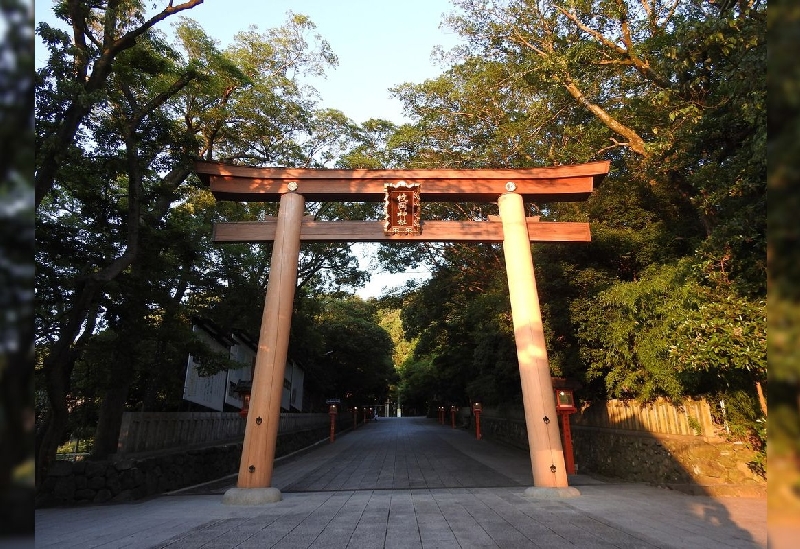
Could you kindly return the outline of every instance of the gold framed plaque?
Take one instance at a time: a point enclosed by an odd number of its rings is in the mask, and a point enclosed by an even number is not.
[[[421,235],[420,210],[420,183],[410,184],[403,181],[385,184],[385,215],[384,232],[388,235]]]

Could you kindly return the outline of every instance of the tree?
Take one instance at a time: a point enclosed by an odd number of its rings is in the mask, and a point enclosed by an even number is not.
[[[612,161],[612,173],[585,204],[538,204],[530,209],[547,220],[590,220],[593,230],[592,244],[533,246],[552,372],[581,378],[584,398],[626,394],[623,385],[644,399],[665,393],[675,398],[724,392],[727,386],[742,387],[757,411],[757,384],[763,381],[766,234],[765,165],[766,123],[764,73],[766,54],[764,35],[765,6],[758,2],[714,4],[700,0],[661,4],[642,1],[508,2],[456,2],[461,11],[448,19],[466,43],[449,54],[453,64],[442,76],[421,84],[404,84],[394,89],[416,122],[397,131],[416,166],[509,167],[582,162],[604,157]],[[466,299],[465,290],[455,286],[425,294],[439,284],[437,274],[413,297],[428,307],[424,322],[415,323],[443,339],[457,314],[447,306],[430,306],[449,291],[460,295],[443,299],[448,303]],[[463,268],[471,270],[477,261],[451,262],[446,253],[437,265],[442,275]],[[421,337],[418,353],[433,349],[442,342]],[[441,216],[439,208],[429,208],[423,215]],[[739,325],[717,332],[733,318]],[[742,341],[736,327],[753,336]]]
[[[260,32],[254,26],[235,35],[233,43],[222,52],[217,43],[195,22],[184,17],[176,27],[177,42],[188,60],[206,68],[209,77],[190,86],[184,96],[181,115],[187,124],[187,131],[200,137],[199,157],[227,162],[236,161],[251,165],[310,166],[314,161],[314,149],[307,144],[325,142],[315,136],[319,133],[313,126],[315,118],[325,117],[314,112],[316,90],[300,84],[299,77],[306,74],[321,75],[325,69],[336,65],[337,60],[328,43],[317,34],[312,34],[316,27],[307,16],[289,13],[287,22],[281,27]]]
[[[418,407],[440,403],[464,403],[476,399],[490,406],[501,403],[522,402],[506,280],[499,246],[480,246],[454,246],[443,250],[442,264],[421,288],[405,295],[401,315],[406,336],[417,340],[413,357],[405,362],[402,372],[403,402]]]
[[[321,297],[321,307],[314,320],[326,350],[320,358],[326,372],[322,378],[327,380],[325,389],[331,397],[336,397],[355,405],[370,404],[383,401],[388,395],[389,385],[394,382],[394,369],[392,358],[394,347],[390,336],[379,324],[378,310],[375,302],[367,302],[355,297],[340,298]]]
[[[40,302],[51,310],[39,316],[40,322],[50,323],[46,315],[53,314],[56,322],[42,330],[42,368],[49,398],[48,414],[37,441],[38,479],[43,477],[65,432],[68,413],[66,402],[73,367],[83,347],[92,336],[101,311],[105,287],[140,259],[143,234],[149,227],[155,228],[166,214],[178,188],[192,168],[184,147],[186,140],[179,127],[164,114],[163,106],[199,74],[191,66],[182,66],[158,35],[139,33],[137,44],[123,47],[114,55],[114,67],[102,76],[103,98],[94,102],[94,108],[81,115],[83,108],[65,104],[64,96],[70,85],[63,51],[56,47],[56,42],[45,32],[50,40],[52,61],[38,72],[37,125],[37,190],[44,195],[39,196],[39,225],[42,229],[38,261],[45,262],[45,255],[71,250],[69,244],[77,244],[88,262],[77,268],[73,256],[68,255],[66,270],[45,269],[37,285],[51,290],[43,293]],[[92,141],[63,143],[79,113],[85,134],[92,134]],[[74,28],[83,30],[80,40],[95,40],[90,22],[96,13],[88,11],[82,21],[72,21]],[[62,296],[49,293],[59,288],[67,294],[66,308]],[[70,154],[52,152],[51,147],[64,146]],[[112,59],[99,60],[94,65],[95,72]],[[176,142],[181,155],[173,156],[168,153]],[[106,28],[107,41],[120,29]],[[106,14],[110,24],[119,16],[113,11]],[[81,53],[73,62],[80,65],[84,62],[80,48]],[[48,177],[52,163],[60,167]],[[45,281],[49,274],[57,278]]]
[[[464,66],[474,63],[474,56],[491,59],[504,65],[503,77],[485,84],[495,98],[508,96],[508,90],[527,85],[539,104],[572,118],[580,111],[590,115],[595,124],[570,136],[598,147],[596,125],[600,123],[612,145],[595,148],[595,154],[611,153],[622,162],[614,167],[629,173],[642,172],[653,186],[663,185],[684,196],[704,226],[707,238],[700,249],[713,270],[729,274],[739,293],[765,294],[765,153],[766,132],[764,71],[766,59],[765,8],[759,1],[712,3],[705,0],[684,0],[667,4],[639,0],[579,1],[565,5],[550,0],[542,2],[511,1],[494,3],[457,2],[465,13],[452,16],[448,22],[467,39]],[[586,161],[586,151],[583,158],[567,157],[568,161]]]
[[[74,48],[68,59],[65,55],[69,38],[63,31],[59,31],[44,23],[40,23],[38,33],[55,54],[55,49],[61,49],[58,61],[51,60],[50,66],[59,65],[59,74],[49,74],[59,82],[59,100],[50,114],[51,127],[45,138],[37,143],[37,166],[35,182],[37,207],[53,188],[62,162],[66,160],[65,153],[71,149],[80,128],[95,106],[102,100],[107,81],[113,70],[118,56],[136,45],[138,39],[150,31],[155,25],[171,16],[201,4],[204,0],[188,0],[175,6],[172,1],[160,12],[146,20],[142,3],[138,0],[122,0],[108,3],[104,8],[94,8],[84,3],[72,0],[65,0],[56,5],[55,12],[58,17],[68,23],[72,31],[72,43],[69,47]]]
[[[679,402],[687,395],[716,394],[736,390],[746,390],[754,394],[756,385],[766,380],[766,361],[765,304],[727,295],[723,297],[708,295],[712,291],[693,282],[684,264],[677,266],[666,265],[652,266],[638,281],[615,285],[598,295],[595,307],[590,308],[580,322],[583,327],[579,335],[583,342],[586,363],[591,364],[587,382],[597,375],[603,377],[608,395],[613,397],[649,400],[663,396]]]
[[[77,3],[61,6],[58,12],[75,31],[72,45],[67,34],[43,25],[38,30],[51,49],[51,60],[37,75],[37,186],[42,194],[39,203],[38,300],[39,356],[49,401],[37,437],[39,479],[43,478],[67,429],[69,395],[73,369],[97,333],[111,329],[115,338],[134,338],[151,332],[161,348],[170,347],[152,317],[157,310],[165,326],[186,315],[175,310],[176,304],[219,280],[211,267],[220,257],[208,250],[209,238],[196,238],[199,232],[210,234],[208,214],[201,232],[196,224],[176,222],[184,205],[208,212],[208,196],[192,192],[197,180],[188,179],[194,158],[211,155],[215,147],[248,157],[249,150],[237,150],[233,132],[223,131],[236,113],[228,107],[252,104],[257,94],[271,92],[276,98],[289,88],[294,90],[282,105],[300,113],[311,104],[287,74],[304,64],[325,63],[331,59],[314,55],[294,57],[306,47],[302,32],[310,26],[301,16],[283,30],[266,36],[278,36],[281,47],[266,47],[254,30],[228,53],[222,53],[197,27],[185,22],[179,29],[186,58],[150,27],[161,19],[144,20],[143,6],[132,1],[81,11]],[[153,372],[155,368],[142,366],[147,357],[131,355],[128,360],[111,362],[121,383],[102,393],[99,440],[112,441],[137,372]],[[281,138],[282,146],[267,151],[266,161],[296,160],[299,147],[291,147],[291,139]],[[266,74],[253,75],[273,60],[282,89],[270,90]],[[94,34],[102,19],[105,44]],[[307,267],[309,277],[326,265]],[[170,6],[161,15],[178,13]],[[48,175],[54,161],[59,169]],[[88,77],[86,89],[80,75]],[[197,3],[186,2],[182,10]]]

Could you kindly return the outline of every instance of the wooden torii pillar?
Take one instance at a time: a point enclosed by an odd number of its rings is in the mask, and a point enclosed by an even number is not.
[[[274,242],[237,487],[226,492],[223,502],[238,504],[256,504],[279,501],[282,495],[271,484],[280,413],[280,404],[301,241],[394,242],[433,241],[468,242],[503,242],[534,484],[525,494],[534,497],[565,497],[578,494],[577,490],[568,486],[532,260],[530,242],[591,241],[589,223],[547,222],[525,217],[524,202],[584,201],[610,170],[608,161],[575,165],[526,169],[472,170],[328,170],[285,168],[254,168],[198,161],[196,171],[218,200],[280,202],[278,217],[259,222],[223,223],[214,226],[214,242]],[[306,201],[386,202],[387,221],[314,221],[303,216]],[[420,202],[498,202],[501,216],[485,221],[424,221],[418,217]]]

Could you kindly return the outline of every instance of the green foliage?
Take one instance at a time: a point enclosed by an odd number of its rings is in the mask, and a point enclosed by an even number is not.
[[[421,83],[403,83],[392,89],[414,122],[400,126],[376,119],[359,126],[338,109],[315,110],[314,95],[299,78],[335,66],[337,59],[306,16],[291,14],[282,28],[244,31],[224,50],[199,24],[184,18],[175,25],[175,43],[151,28],[108,60],[97,46],[104,10],[118,9],[116,34],[141,26],[143,5],[134,1],[70,11],[63,1],[55,9],[74,31],[72,35],[41,24],[38,31],[52,55],[37,75],[37,220],[37,349],[44,372],[55,372],[54,357],[61,357],[74,386],[52,402],[86,403],[72,416],[75,423],[93,422],[118,381],[127,385],[124,404],[174,410],[183,356],[195,351],[210,371],[227,366],[196,345],[187,329],[192,313],[209,317],[225,329],[258,333],[272,246],[237,244],[213,247],[209,239],[211,222],[262,220],[276,214],[275,204],[217,203],[189,174],[195,157],[252,165],[357,168],[517,168],[610,159],[613,171],[585,204],[530,204],[528,213],[549,221],[589,221],[593,242],[535,245],[534,257],[552,373],[582,381],[580,397],[671,398],[702,396],[726,403],[726,419],[737,437],[766,438],[755,386],[766,381],[766,52],[765,5],[682,0],[674,5],[655,3],[649,13],[636,1],[459,2],[448,24],[464,38],[442,75]],[[378,254],[390,272],[427,262],[432,278],[379,303],[338,293],[360,285],[366,276],[346,245],[315,244],[302,247],[289,356],[303,367],[317,400],[336,395],[359,405],[386,397],[394,383],[403,404],[424,411],[433,401],[459,403],[478,398],[488,405],[520,401],[519,379],[501,250],[497,245],[384,245]],[[769,393],[777,396],[772,422],[796,430],[797,361],[779,352]],[[784,313],[769,345],[784,352],[793,346],[796,286],[788,276],[769,297]],[[498,212],[495,204],[425,204],[424,219],[483,220]],[[375,204],[308,204],[307,214],[325,220],[381,218]],[[774,182],[783,210],[778,245],[783,251],[797,244],[788,190],[796,174],[785,169]],[[108,70],[87,84],[93,66]],[[775,150],[796,150],[791,138]],[[75,36],[94,36],[83,44],[71,43]],[[790,93],[784,107],[796,110]],[[78,120],[71,136],[67,121]]]
[[[379,302],[378,314],[380,319],[379,324],[391,337],[394,347],[394,351],[392,359],[396,368],[404,364],[413,356],[414,350],[417,344],[417,340],[408,340],[403,329],[400,309],[388,308],[383,308]]]
[[[537,204],[532,213],[550,221],[590,221],[593,241],[589,244],[536,244],[534,258],[552,372],[582,381],[580,396],[640,398],[701,396],[736,401],[744,411],[737,420],[747,432],[753,432],[761,415],[755,388],[766,376],[766,166],[765,7],[759,3],[718,5],[692,0],[642,10],[640,2],[510,2],[495,3],[455,2],[460,9],[446,21],[465,41],[450,54],[451,67],[437,78],[418,84],[404,83],[393,90],[416,120],[396,134],[411,167],[516,167],[583,162],[600,158],[612,160],[612,172],[584,205]],[[429,398],[443,386],[469,387],[501,400],[517,394],[511,387],[495,388],[499,379],[509,379],[514,354],[492,343],[492,335],[508,332],[483,325],[477,331],[465,314],[486,320],[508,311],[488,304],[486,284],[476,294],[468,282],[492,263],[491,255],[454,253],[447,247],[438,252],[432,279],[405,297],[404,324],[409,333],[419,336],[416,359],[430,364],[439,376],[430,382]],[[431,218],[476,219],[473,210],[432,206],[424,213]],[[381,256],[392,265],[422,257],[420,247],[407,252],[387,251]],[[500,268],[493,284],[503,286]]]
[[[89,439],[73,439],[59,446],[57,453],[60,454],[85,453],[91,452],[94,443],[92,439],[88,438]]]
[[[431,357],[426,357],[420,360],[409,359],[401,366],[400,375],[401,380],[398,389],[398,400],[405,410],[409,413],[422,414],[426,413],[433,396],[431,389],[439,384],[435,370],[433,366]]]
[[[230,367],[229,359],[208,353],[190,334],[192,314],[210,316],[227,329],[258,333],[263,295],[268,275],[270,247],[241,245],[215,249],[211,244],[211,222],[260,219],[275,213],[275,206],[218,205],[191,175],[193,160],[199,157],[276,165],[305,165],[317,162],[308,144],[326,147],[325,136],[310,140],[316,119],[312,90],[302,86],[297,77],[305,73],[317,74],[337,61],[326,42],[313,33],[314,25],[307,17],[291,14],[285,26],[260,33],[255,27],[240,34],[225,52],[193,20],[179,20],[174,45],[145,18],[142,2],[123,2],[93,6],[57,3],[55,10],[71,29],[69,33],[41,24],[37,32],[50,50],[50,59],[36,74],[37,271],[36,319],[40,373],[49,395],[40,410],[43,449],[39,454],[43,466],[69,431],[98,423],[98,440],[113,438],[115,417],[124,408],[173,410],[180,407],[186,355],[195,352],[207,373]],[[322,245],[305,249],[300,267],[301,287],[316,290],[338,284],[358,285],[364,276],[351,253],[342,246]],[[343,214],[334,212],[316,212],[322,218]]]
[[[319,296],[319,309],[314,318],[315,330],[321,339],[324,350],[318,358],[320,364],[315,371],[325,380],[323,389],[327,398],[340,398],[349,403],[359,405],[383,401],[388,395],[389,385],[395,382],[395,373],[393,361],[394,345],[390,336],[381,325],[376,303],[364,301],[356,297],[337,298]]]
[[[692,280],[681,265],[663,265],[647,270],[639,281],[618,284],[601,293],[580,319],[579,337],[583,344],[584,359],[588,364],[587,381],[603,377],[609,397],[648,400],[663,396],[679,401],[686,395],[710,394],[717,390],[746,389],[753,393],[756,382],[765,380],[766,371],[766,332],[765,303],[732,295],[720,295]]]
[[[504,402],[519,402],[521,398],[504,270],[498,248],[493,246],[468,246],[459,245],[443,249],[443,264],[419,290],[409,292],[403,300],[401,314],[406,337],[415,339],[414,357],[406,362],[401,373],[402,401],[415,407],[420,411],[437,402],[464,404],[473,399],[478,399],[489,405]]]
[[[727,386],[734,386],[742,377],[762,381],[766,379],[767,366],[766,355],[766,308],[764,302],[747,300],[738,296],[730,295],[717,299],[706,292],[700,292],[697,300],[686,313],[685,319],[676,327],[675,338],[679,343],[670,348],[672,361],[684,368],[702,373],[713,372]]]

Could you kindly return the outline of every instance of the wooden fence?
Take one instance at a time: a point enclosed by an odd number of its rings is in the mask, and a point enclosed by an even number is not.
[[[579,413],[574,414],[571,418],[572,425],[583,427],[595,427],[636,431],[645,431],[649,433],[672,435],[688,435],[715,438],[724,430],[724,425],[717,424],[714,419],[711,406],[706,400],[688,400],[679,405],[663,400],[645,404],[641,404],[634,401],[610,400],[610,401],[594,403],[584,407]]]
[[[578,413],[570,415],[571,425],[581,428],[598,428],[645,432],[654,434],[700,436],[712,439],[724,434],[725,426],[717,423],[712,414],[712,406],[705,400],[688,400],[679,405],[663,400],[645,404],[641,404],[634,401],[612,400],[586,404]],[[517,408],[507,408],[503,409],[485,408],[483,415],[487,421],[502,420],[508,423],[517,423],[524,426],[524,412],[521,406]]]
[[[201,446],[217,442],[241,440],[244,436],[245,420],[235,412],[204,412],[148,413],[126,412],[123,416],[117,452],[118,455],[157,451],[179,447]],[[329,424],[329,414],[280,413],[279,433],[288,433],[312,429]]]

